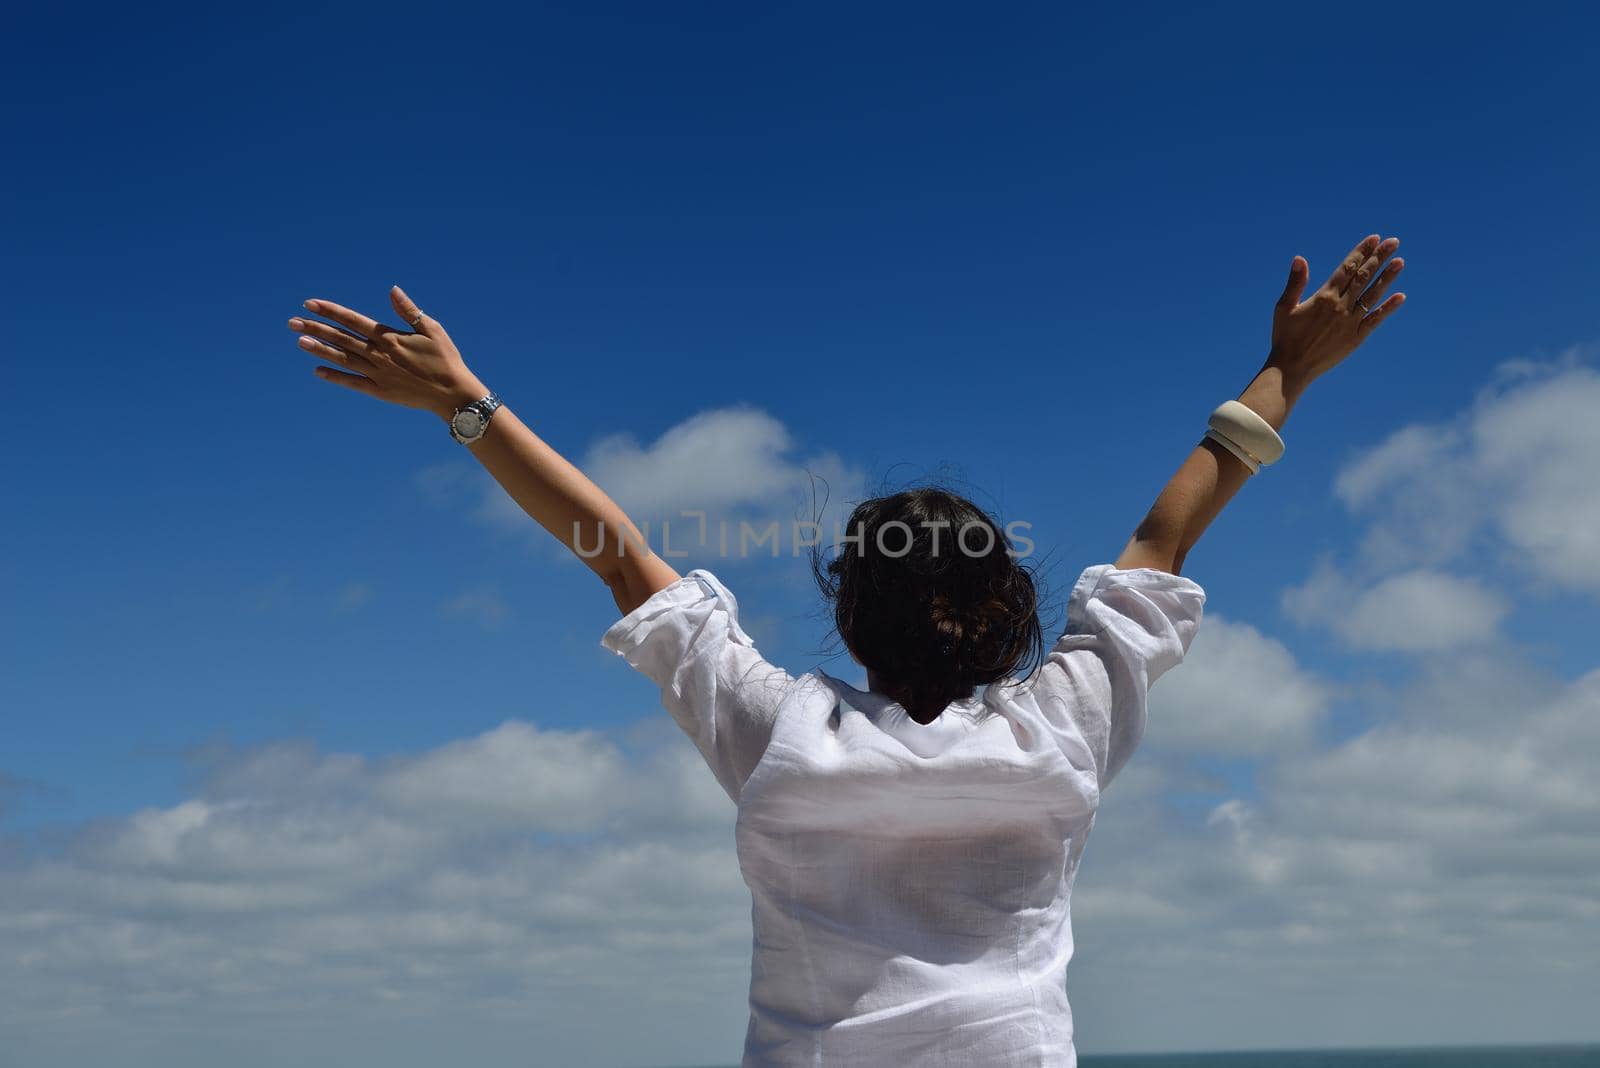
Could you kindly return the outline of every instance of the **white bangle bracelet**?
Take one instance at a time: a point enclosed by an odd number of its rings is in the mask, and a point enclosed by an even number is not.
[[[1235,446],[1233,450],[1243,461],[1247,457],[1256,462],[1256,467],[1270,465],[1280,459],[1285,450],[1282,439],[1268,422],[1251,408],[1236,400],[1222,402],[1211,414],[1208,424],[1219,443]]]
[[[1246,467],[1251,475],[1256,474],[1261,466],[1260,462],[1232,440],[1213,428],[1207,430],[1205,437],[1217,442],[1239,459]]]

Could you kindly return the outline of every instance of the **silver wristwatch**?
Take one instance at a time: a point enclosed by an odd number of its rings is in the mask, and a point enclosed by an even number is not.
[[[451,436],[458,442],[464,445],[470,445],[482,438],[488,427],[493,414],[501,405],[501,400],[492,391],[483,398],[457,408],[452,417],[449,426]]]

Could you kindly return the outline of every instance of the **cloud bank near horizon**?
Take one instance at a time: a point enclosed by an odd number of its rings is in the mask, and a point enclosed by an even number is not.
[[[1320,558],[1303,584],[1281,594],[1286,618],[1328,631],[1355,653],[1400,657],[1408,671],[1399,683],[1326,678],[1295,656],[1295,630],[1209,611],[1184,664],[1153,691],[1146,747],[1109,791],[1073,900],[1078,953],[1068,979],[1086,1050],[1456,1041],[1579,1040],[1600,975],[1600,784],[1600,665],[1567,679],[1542,666],[1518,630],[1518,609],[1555,595],[1591,600],[1599,591],[1600,482],[1588,477],[1600,440],[1577,414],[1600,406],[1600,373],[1566,362],[1507,365],[1469,410],[1446,422],[1403,427],[1344,466],[1334,486],[1363,533],[1349,562]],[[244,1066],[356,1056],[401,1068],[471,1051],[474,1062],[709,1063],[736,1060],[745,1021],[750,946],[749,901],[732,843],[733,807],[664,713],[620,731],[548,730],[522,718],[433,749],[379,760],[293,741],[194,753],[195,786],[186,800],[54,834],[0,838],[0,1033],[27,1064],[69,1064],[114,1042],[129,1062],[181,1065],[200,1048]],[[591,452],[618,491],[649,507],[666,507],[694,486],[663,486],[660,473],[706,451],[734,466],[701,471],[729,509],[783,507],[761,487],[798,471],[792,438],[770,415],[722,412],[696,416],[648,446],[613,438]],[[618,1005],[644,1043],[616,1028]]]

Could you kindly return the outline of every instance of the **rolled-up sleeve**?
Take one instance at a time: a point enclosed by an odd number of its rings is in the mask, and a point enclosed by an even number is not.
[[[658,592],[607,630],[600,642],[660,686],[663,705],[697,747],[720,784],[735,802],[770,741],[778,706],[795,681],[787,673],[765,661],[739,623],[736,599],[712,573],[698,568]]]
[[[1155,681],[1184,659],[1202,619],[1206,593],[1196,581],[1155,568],[1116,569],[1113,564],[1097,564],[1084,569],[1069,597],[1065,632],[1051,649],[1033,684],[1032,692],[1046,721],[1072,744],[1086,746],[1102,789],[1115,776],[1141,741],[1146,724],[1148,691]]]

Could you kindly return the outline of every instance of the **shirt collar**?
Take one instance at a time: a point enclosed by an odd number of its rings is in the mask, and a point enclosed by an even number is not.
[[[919,724],[912,720],[902,706],[886,695],[868,690],[861,690],[819,668],[816,673],[833,686],[843,704],[860,712],[873,722],[883,726],[902,722],[926,729],[956,718],[943,715],[929,724]],[[983,703],[988,686],[979,686],[970,697],[954,703],[953,708],[970,711]]]

